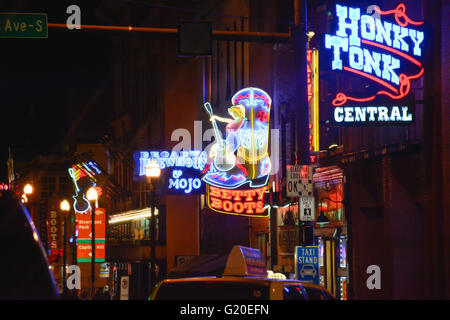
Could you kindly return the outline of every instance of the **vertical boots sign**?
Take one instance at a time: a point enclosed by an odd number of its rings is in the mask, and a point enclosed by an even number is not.
[[[50,210],[47,221],[48,239],[48,246],[49,250],[48,255],[48,259],[49,263],[56,261],[60,257],[59,249],[62,248],[60,241],[61,235],[61,220],[56,210]]]

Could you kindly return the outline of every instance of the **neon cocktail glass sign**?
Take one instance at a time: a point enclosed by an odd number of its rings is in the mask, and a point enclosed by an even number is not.
[[[359,116],[358,119],[367,119],[364,121],[385,122],[409,122],[413,120],[407,106],[401,105],[390,107],[377,105],[374,101],[377,97],[383,97],[393,101],[403,99],[411,92],[411,81],[421,78],[425,72],[421,60],[423,54],[424,40],[424,32],[416,29],[423,25],[423,21],[414,21],[407,16],[405,4],[400,4],[393,10],[383,11],[375,6],[374,15],[361,14],[361,8],[353,8],[336,4],[337,28],[335,34],[325,34],[325,48],[332,52],[331,69],[335,71],[344,71],[354,75],[371,81],[382,88],[373,93],[354,96],[342,92],[338,92],[332,102],[335,107],[339,107],[335,113],[335,122],[356,122],[355,111],[368,116]],[[368,101],[373,109],[369,112],[366,108],[354,109],[347,109],[346,103],[363,103],[367,105]],[[392,22],[384,21],[389,18]]]

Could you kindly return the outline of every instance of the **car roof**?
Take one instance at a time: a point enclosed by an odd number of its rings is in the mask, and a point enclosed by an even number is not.
[[[318,289],[322,290],[326,290],[324,287],[311,283],[298,280],[286,279],[280,279],[270,278],[251,276],[243,276],[241,277],[237,276],[233,276],[213,277],[210,276],[206,277],[193,277],[189,278],[167,279],[162,281],[162,283],[177,283],[190,282],[188,283],[197,282],[203,282],[207,281],[220,282],[242,282],[260,284],[268,285],[273,282],[281,284],[288,283],[296,283],[300,284],[305,287],[309,287]]]

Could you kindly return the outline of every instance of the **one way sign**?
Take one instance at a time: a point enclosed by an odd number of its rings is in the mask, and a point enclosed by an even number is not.
[[[313,181],[312,166],[308,165],[287,165],[287,197],[312,196],[313,194]]]

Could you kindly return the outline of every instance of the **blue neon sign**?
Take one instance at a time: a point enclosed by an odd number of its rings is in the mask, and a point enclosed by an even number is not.
[[[203,185],[200,172],[192,169],[180,167],[175,167],[171,169],[170,177],[168,181],[167,193],[172,194],[198,194],[202,193],[203,189],[202,187]]]
[[[192,150],[188,151],[171,151],[173,152],[165,151],[138,151],[135,155],[137,163],[138,173],[137,171],[138,176],[145,176],[145,168],[150,161],[156,161],[162,170],[168,168],[177,167],[192,168],[196,170],[202,171],[206,164],[208,159],[208,155],[205,151]]]

